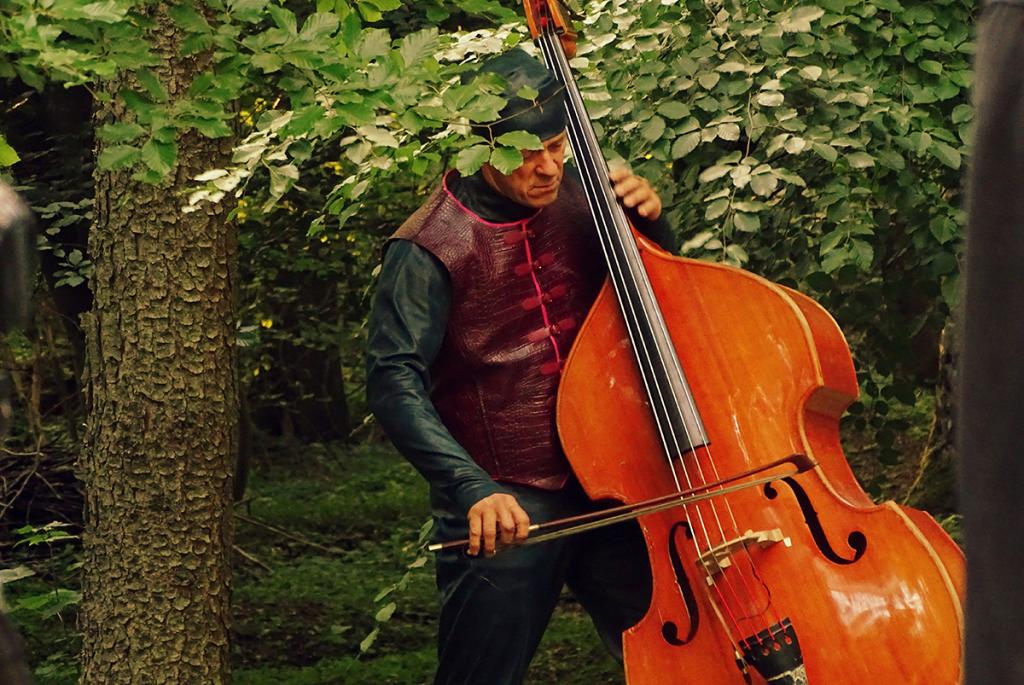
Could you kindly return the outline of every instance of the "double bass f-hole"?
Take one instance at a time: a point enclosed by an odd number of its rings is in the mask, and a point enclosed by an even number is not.
[[[859,560],[867,550],[867,538],[861,531],[853,531],[847,537],[847,543],[854,553],[851,558],[846,558],[838,554],[832,546],[810,498],[807,493],[796,480],[790,477],[780,479],[787,484],[793,492],[803,515],[805,523],[818,549],[830,562],[840,565],[852,564]],[[764,485],[764,493],[767,499],[772,500],[776,499],[779,494],[771,482]]]
[[[676,582],[679,588],[688,615],[689,629],[685,637],[680,638],[678,624],[673,621],[665,621],[662,625],[662,637],[671,645],[678,647],[684,646],[690,642],[696,634],[700,623],[700,614],[695,596],[684,567],[677,543],[677,532],[681,530],[685,533],[687,539],[692,540],[693,536],[689,523],[685,521],[679,521],[671,527],[668,537],[668,550]]]

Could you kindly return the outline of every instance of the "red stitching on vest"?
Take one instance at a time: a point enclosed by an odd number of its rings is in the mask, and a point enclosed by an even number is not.
[[[548,338],[552,346],[555,358],[556,369],[545,372],[546,368],[551,367],[550,363],[542,366],[541,373],[545,375],[559,371],[561,367],[562,357],[557,341],[552,333],[550,333],[552,325],[545,304],[541,301],[539,305],[545,327],[548,333]],[[527,265],[531,266],[546,259],[545,264],[550,264],[554,258],[553,254],[549,253],[542,255],[535,261],[533,257],[529,239],[525,238],[523,242],[526,254]],[[538,298],[542,299],[544,294],[535,272],[531,270],[530,275]],[[526,221],[521,222],[524,233],[526,232]],[[519,267],[516,267],[516,272],[519,273]]]
[[[541,366],[540,371],[541,375],[549,375],[561,372],[562,364],[561,359],[556,361],[547,363]]]
[[[528,311],[544,304],[548,304],[554,300],[565,296],[569,289],[564,285],[559,285],[552,288],[541,296],[537,296],[526,298],[521,301],[521,305],[523,309]]]
[[[554,255],[551,253],[544,253],[534,260],[528,256],[528,261],[520,264],[515,267],[514,272],[517,276],[524,276],[533,271],[540,271],[545,267],[551,265],[554,261]]]

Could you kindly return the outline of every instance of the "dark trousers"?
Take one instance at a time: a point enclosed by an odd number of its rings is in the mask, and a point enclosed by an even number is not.
[[[462,553],[441,553],[437,560],[437,580],[442,599],[439,633],[439,665],[434,685],[519,685],[523,680],[564,585],[568,585],[593,620],[598,631],[611,653],[621,660],[621,632],[643,618],[650,600],[651,580],[646,549],[638,526],[632,521],[596,531],[502,552],[490,558],[470,557]],[[534,524],[594,509],[577,485],[556,493],[512,485],[510,489]],[[444,514],[435,516],[437,527],[435,537],[441,540],[466,538],[467,534],[465,518]]]

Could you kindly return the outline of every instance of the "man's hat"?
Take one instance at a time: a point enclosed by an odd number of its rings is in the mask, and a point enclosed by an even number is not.
[[[510,131],[523,130],[536,135],[542,140],[558,135],[566,128],[566,117],[564,105],[565,88],[545,66],[520,48],[514,48],[485,62],[476,74],[497,74],[507,83],[504,95],[508,102],[494,122],[473,125],[473,132],[491,141],[495,138]],[[525,86],[539,92],[533,100],[517,95]]]

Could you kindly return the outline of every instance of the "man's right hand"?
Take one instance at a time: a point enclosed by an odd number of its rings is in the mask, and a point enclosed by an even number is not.
[[[522,508],[514,496],[502,493],[497,493],[477,501],[470,509],[467,516],[469,528],[469,545],[467,551],[469,555],[476,556],[483,550],[485,556],[491,556],[495,553],[497,540],[506,545],[525,541],[529,533],[530,520],[528,514]]]

